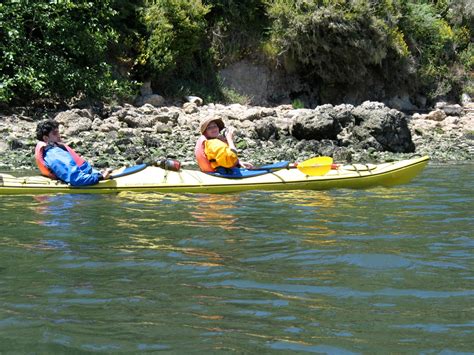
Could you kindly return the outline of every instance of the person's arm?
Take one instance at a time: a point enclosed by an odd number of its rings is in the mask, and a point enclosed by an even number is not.
[[[226,168],[230,168],[236,165],[238,161],[238,157],[235,150],[228,145],[219,139],[210,139],[205,142],[205,153],[208,159],[210,160],[213,167],[221,166]]]
[[[97,183],[104,178],[101,173],[92,169],[92,168],[88,162],[86,162],[81,166],[74,165],[76,166],[71,170],[70,175],[70,184],[73,186],[83,186],[92,185]]]
[[[237,149],[234,143],[233,139],[233,135],[235,130],[233,127],[229,127],[226,131],[225,137],[228,144],[229,148],[237,154]]]
[[[74,160],[68,152],[58,147],[54,147],[46,150],[44,158],[49,169],[61,180],[73,186],[83,186],[96,184],[102,177],[102,174],[98,172],[94,172],[87,162],[80,167],[76,164]]]
[[[229,146],[229,148],[237,154],[237,150],[233,140],[233,135],[235,130],[233,127],[229,127],[226,132],[225,137]],[[250,163],[244,161],[238,160],[239,165],[244,168],[250,169],[254,166]]]

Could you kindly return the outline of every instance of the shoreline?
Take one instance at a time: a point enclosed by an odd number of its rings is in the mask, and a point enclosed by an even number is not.
[[[197,167],[194,158],[194,145],[199,136],[198,129],[200,120],[211,115],[222,117],[225,123],[236,128],[236,143],[241,159],[258,165],[285,160],[295,162],[322,155],[332,156],[338,163],[365,162],[370,163],[407,159],[414,156],[428,155],[434,163],[466,162],[474,160],[474,105],[469,102],[463,106],[441,103],[430,113],[408,115],[377,102],[365,102],[358,106],[346,105],[322,105],[312,109],[295,109],[289,105],[273,107],[209,104],[201,106],[196,102],[186,102],[181,106],[155,106],[148,104],[138,107],[130,105],[80,109],[76,108],[63,111],[43,113],[42,118],[53,118],[60,123],[63,141],[69,144],[80,154],[98,168],[128,166],[170,157],[181,161],[183,167]],[[34,137],[36,125],[40,120],[33,115],[20,112],[0,114],[0,171],[36,170],[33,153],[37,141]]]

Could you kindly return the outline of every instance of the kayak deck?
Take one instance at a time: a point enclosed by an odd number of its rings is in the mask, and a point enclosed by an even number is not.
[[[281,169],[261,175],[243,179],[229,179],[203,173],[199,171],[183,169],[177,172],[165,170],[158,167],[148,167],[136,173],[110,180],[102,181],[95,185],[78,187],[73,187],[59,181],[40,176],[15,177],[7,174],[0,174],[0,194],[40,194],[63,193],[115,193],[125,191],[135,191],[139,192],[152,191],[167,193],[224,193],[251,190],[324,190],[336,188],[353,188],[357,189],[378,186],[390,186],[407,183],[420,173],[428,163],[429,157],[425,156],[420,158],[379,164],[375,165],[371,164],[367,165],[358,164],[341,166],[322,176],[308,176],[296,169]]]

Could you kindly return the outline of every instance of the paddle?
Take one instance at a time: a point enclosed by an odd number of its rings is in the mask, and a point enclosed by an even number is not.
[[[116,173],[112,173],[108,178],[109,179],[114,179],[120,177],[126,176],[143,170],[148,166],[150,165],[148,164],[140,164],[138,165],[133,166],[129,167],[126,167],[122,170],[118,170]]]
[[[317,157],[306,160],[300,163],[292,164],[287,163],[289,162],[281,162],[273,164],[263,166],[259,167],[255,167],[248,170],[256,170],[275,171],[285,169],[291,169],[296,168],[305,174],[311,176],[321,176],[326,174],[332,169],[333,165],[333,158],[325,156],[320,156],[322,157]]]
[[[112,179],[125,176],[136,173],[143,170],[149,166],[156,166],[166,170],[179,171],[181,167],[181,163],[177,160],[166,158],[168,159],[163,159],[150,163],[145,163],[133,166],[127,167],[120,169],[116,172],[111,174],[107,179]]]
[[[287,162],[282,162],[254,168],[248,170],[264,170],[269,172],[279,170],[296,168],[306,175],[313,176],[322,176],[326,174],[331,170],[333,161],[331,157],[323,156],[309,159],[297,164],[290,164]],[[159,166],[168,170],[178,171],[180,167],[179,162],[172,160],[163,160],[160,162],[155,162],[151,164],[141,164],[129,167],[125,167],[124,169],[111,174],[107,179],[114,179],[136,173],[143,170],[149,166]]]
[[[331,157],[324,156],[312,158],[297,164],[296,168],[305,174],[311,176],[321,176],[326,174],[332,169],[333,160]]]

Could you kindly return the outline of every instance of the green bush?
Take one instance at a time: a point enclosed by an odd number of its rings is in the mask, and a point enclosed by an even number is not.
[[[199,57],[205,37],[207,23],[204,17],[210,9],[199,0],[156,0],[143,10],[143,20],[148,31],[148,36],[143,58],[148,70],[153,76],[162,80],[175,75],[185,77],[191,75],[194,71],[199,70],[196,59]]]
[[[370,66],[379,65],[387,55],[388,32],[385,26],[373,16],[367,16],[365,8],[358,8],[347,5],[344,1],[332,2],[326,6],[322,6],[316,2],[312,2],[281,0],[274,0],[269,9],[269,14],[273,20],[271,31],[271,40],[283,55],[283,59],[288,69],[293,69],[299,72],[306,78],[313,81],[321,80],[329,84],[357,84],[363,81],[370,70]]]
[[[270,44],[265,45],[268,53],[278,53],[277,59],[284,64],[287,70],[299,73],[307,83],[336,91],[344,91],[351,87],[363,91],[370,91],[370,86],[376,79],[383,83],[385,93],[407,90],[412,93],[420,92],[432,99],[452,95],[457,96],[465,76],[459,75],[459,71],[469,72],[469,46],[471,34],[467,26],[462,24],[468,23],[467,9],[463,8],[462,15],[455,17],[451,2],[445,1],[434,2],[425,1],[389,0],[373,2],[361,2],[338,0],[305,1],[301,0],[269,0],[268,14],[272,20]],[[447,21],[448,16],[452,21],[457,20],[458,25],[452,25]]]
[[[105,61],[108,43],[116,40],[117,34],[109,25],[110,19],[115,15],[109,1],[105,0],[94,2],[74,2],[66,1],[38,1],[34,2],[18,1],[10,1],[0,5],[0,50],[3,54],[0,58],[0,102],[20,103],[42,98],[58,100],[69,99],[81,93],[91,97],[106,97],[114,94],[116,88],[120,92],[129,85],[116,82],[111,76],[111,68]]]
[[[266,4],[265,0],[203,0],[212,9],[206,16],[208,24],[208,34],[214,61],[217,65],[222,66],[236,61],[243,58],[253,57],[258,52],[261,41],[266,35],[266,28],[268,25],[268,18],[266,14]]]
[[[152,79],[153,88],[166,95],[197,94],[212,100],[229,100],[234,95],[223,87],[218,78],[218,68],[242,59],[265,61],[292,74],[298,73],[301,80],[330,101],[348,91],[360,91],[362,96],[371,93],[376,83],[378,92],[388,96],[404,91],[427,96],[433,100],[440,96],[457,97],[462,90],[472,92],[473,51],[472,36],[474,17],[467,1],[395,0],[365,1],[335,0],[101,0],[93,1],[51,0],[26,1],[8,0],[0,3],[0,103],[17,104],[39,99],[68,100],[79,95],[106,100],[116,97],[126,97],[133,94],[138,81]]]
[[[405,34],[410,51],[415,59],[417,64],[417,71],[420,79],[421,89],[426,90],[431,97],[446,95],[452,86],[448,83],[449,69],[449,64],[453,62],[456,58],[456,54],[454,45],[455,41],[454,33],[448,22],[438,15],[434,6],[428,3],[409,3],[406,7],[406,14],[400,22],[400,25]]]

